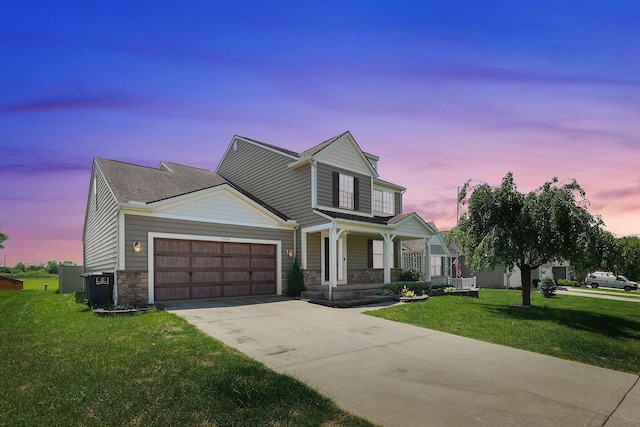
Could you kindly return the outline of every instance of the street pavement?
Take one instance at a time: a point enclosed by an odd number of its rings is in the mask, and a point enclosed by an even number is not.
[[[362,311],[376,309],[372,306],[349,309],[337,309],[280,297],[250,297],[174,302],[166,304],[168,310],[184,318],[208,334],[239,350],[276,371],[294,376],[332,398],[343,408],[381,425],[392,426],[574,426],[640,427],[640,385],[637,376],[501,346],[365,315]]]

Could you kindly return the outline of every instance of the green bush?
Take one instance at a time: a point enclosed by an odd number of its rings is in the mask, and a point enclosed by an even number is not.
[[[557,284],[558,286],[571,287],[581,287],[582,284],[580,282],[573,280],[563,279],[559,279],[557,280]]]
[[[386,285],[384,289],[388,289],[392,291],[394,295],[400,295],[405,286],[408,290],[412,291],[417,295],[421,295],[426,294],[431,295],[431,282],[409,282],[407,283],[391,283]]]
[[[403,270],[400,276],[400,281],[408,281],[417,282],[423,280],[424,280],[425,276],[423,272],[420,270],[416,268],[410,268]]]
[[[557,289],[555,282],[552,276],[548,275],[543,275],[539,283],[538,287],[541,293],[544,297],[549,298],[554,296]]]
[[[304,291],[304,277],[296,258],[294,261],[291,272],[289,273],[287,287],[287,291],[289,296],[300,296],[301,292]]]

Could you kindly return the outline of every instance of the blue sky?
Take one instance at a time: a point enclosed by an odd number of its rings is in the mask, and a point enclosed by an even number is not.
[[[558,175],[561,181],[576,178],[586,191],[594,214],[601,214],[609,230],[619,235],[640,234],[640,24],[640,3],[633,1],[601,2],[448,2],[426,1],[388,2],[223,2],[209,1],[171,2],[29,2],[5,1],[0,21],[0,144],[2,159],[0,170],[0,230],[10,236],[1,253],[10,265],[68,259],[82,263],[81,236],[92,157],[102,157],[154,166],[163,160],[214,169],[235,133],[300,152],[348,129],[364,150],[380,156],[381,178],[406,186],[405,206],[445,231],[455,224],[456,188],[469,179],[496,184],[510,170],[521,191],[529,191]]]

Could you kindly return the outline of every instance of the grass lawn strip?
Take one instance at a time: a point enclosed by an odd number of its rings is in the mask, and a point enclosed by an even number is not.
[[[369,315],[502,345],[634,374],[640,374],[640,308],[637,303],[566,295],[558,295],[553,298],[544,298],[537,293],[532,293],[532,304],[537,307],[527,309],[514,306],[521,303],[521,291],[481,289],[479,299],[445,296],[436,297],[423,304],[405,304],[368,312]]]
[[[640,292],[636,291],[628,291],[613,289],[605,289],[597,288],[599,289],[585,288],[567,288],[566,291],[576,293],[587,293],[594,294],[607,295],[619,297],[634,298],[640,298]]]
[[[206,335],[179,317],[166,312],[157,312],[129,317],[97,317],[84,305],[76,303],[73,294],[55,294],[56,285],[48,278],[49,290],[44,292],[45,281],[26,279],[24,291],[0,292],[0,358],[4,361],[0,366],[0,426],[72,425],[79,426],[99,425],[104,426],[235,426],[271,425],[278,426],[371,426],[369,422],[341,410],[329,399],[291,377],[276,373],[239,352]]]

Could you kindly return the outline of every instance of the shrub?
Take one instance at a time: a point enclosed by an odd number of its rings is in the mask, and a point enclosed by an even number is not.
[[[567,286],[577,287],[581,287],[581,283],[577,281],[573,280],[563,279],[558,279],[557,284],[559,286],[564,286],[569,287]]]
[[[553,297],[557,288],[554,280],[552,276],[548,275],[544,275],[541,279],[538,286],[542,295],[547,298]]]
[[[402,291],[405,287],[409,290],[414,292],[415,295],[421,295],[426,294],[431,295],[431,282],[410,282],[408,283],[391,283],[386,285],[384,289],[388,289],[392,291],[394,295],[400,295]]]
[[[291,272],[289,273],[287,287],[288,295],[293,296],[299,296],[304,289],[304,277],[296,258],[294,261]]]
[[[403,270],[401,274],[400,275],[400,281],[411,281],[416,282],[422,280],[424,280],[425,276],[423,272],[420,270],[416,268],[409,268],[404,270]]]
[[[395,294],[392,290],[387,288],[382,288],[384,289],[380,289],[377,291],[377,295],[390,296],[396,295]]]

